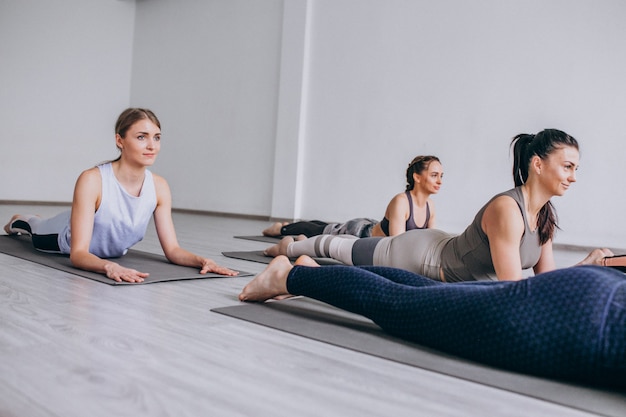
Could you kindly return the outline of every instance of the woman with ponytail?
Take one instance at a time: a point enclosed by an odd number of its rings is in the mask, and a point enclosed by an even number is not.
[[[323,234],[334,235],[352,235],[357,237],[384,236],[394,236],[409,230],[431,228],[435,228],[435,207],[430,195],[438,193],[442,183],[443,171],[439,157],[428,155],[421,155],[416,157],[410,162],[406,172],[407,183],[405,192],[397,194],[389,203],[382,221],[366,218],[356,218],[343,223],[328,223],[317,220],[288,223],[276,222],[262,232],[266,236],[295,236],[302,235],[309,237]]]
[[[316,257],[329,257],[350,265],[369,265],[401,268],[433,279],[447,282],[485,280],[522,280],[524,269],[533,268],[535,275],[555,269],[552,242],[557,225],[555,211],[550,201],[551,197],[563,195],[576,179],[575,173],[579,162],[579,148],[577,140],[561,130],[547,129],[534,135],[521,134],[514,137],[511,144],[514,156],[513,173],[515,188],[499,194],[487,202],[462,234],[455,236],[436,229],[412,230],[397,236],[358,239],[351,236],[317,236],[311,239],[297,241],[287,236],[278,244],[267,249],[266,254],[270,256],[286,255],[290,257],[305,255]],[[580,264],[601,264],[603,257],[614,255],[607,249],[595,249]]]
[[[282,299],[291,296],[306,296],[368,318],[390,334],[453,355],[507,370],[548,378],[622,389],[626,386],[626,281],[624,273],[612,268],[599,266],[603,257],[613,255],[607,250],[594,250],[578,267],[555,269],[552,251],[552,239],[557,225],[555,212],[550,202],[550,197],[563,195],[574,181],[579,158],[578,144],[574,138],[561,131],[549,129],[534,135],[517,135],[512,142],[514,161],[513,173],[515,188],[494,197],[480,210],[472,224],[459,236],[453,237],[431,229],[410,231],[396,237],[384,238],[373,244],[361,244],[372,239],[334,239],[352,243],[355,265],[379,265],[375,266],[319,266],[310,257],[300,256],[293,267],[285,256],[277,256],[264,271],[244,287],[239,296],[239,300],[260,302],[271,298]],[[375,248],[373,262],[359,261],[359,249]],[[302,242],[294,242],[281,248],[293,256]],[[522,280],[521,268],[533,267],[536,275]],[[342,251],[341,245],[318,241],[318,249],[329,247]],[[495,281],[446,283],[434,281],[490,280]]]

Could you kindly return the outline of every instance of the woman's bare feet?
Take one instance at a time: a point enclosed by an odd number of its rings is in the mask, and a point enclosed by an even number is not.
[[[261,302],[276,297],[287,298],[289,295],[286,285],[287,277],[290,271],[293,267],[287,257],[283,256],[279,256],[272,260],[266,269],[258,275],[244,287],[239,296],[240,301],[254,301]]]
[[[294,242],[294,238],[290,236],[286,236],[277,244],[270,247],[264,250],[264,254],[267,256],[276,257],[280,255],[287,255],[287,249],[290,244]]]
[[[33,217],[36,217],[33,215],[26,215],[14,214],[10,220],[4,227],[4,230],[8,235],[25,234],[31,235],[30,227],[28,224],[28,220]]]
[[[281,228],[289,224],[288,222],[276,222],[267,228],[262,231],[264,232],[262,232],[264,236],[270,236],[272,237],[281,236]]]
[[[263,253],[267,256],[276,257],[280,255],[288,256],[287,250],[290,244],[296,241],[300,241],[308,239],[305,235],[299,235],[295,237],[290,236],[286,236],[277,244],[265,249]]]
[[[306,255],[302,255],[295,261],[295,265],[302,266],[315,267],[319,267],[320,265],[313,259],[310,256]]]
[[[320,267],[320,266],[317,262],[307,255],[302,255],[295,261],[295,265],[299,266],[314,267]],[[282,295],[276,296],[271,299],[273,300],[277,300],[278,301],[293,297],[293,295],[289,294],[284,294]]]

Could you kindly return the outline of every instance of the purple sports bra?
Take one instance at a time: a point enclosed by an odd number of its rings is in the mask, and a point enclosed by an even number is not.
[[[430,209],[428,203],[426,203],[426,219],[424,225],[420,227],[416,225],[414,218],[414,214],[412,198],[410,192],[411,191],[405,191],[409,204],[410,209],[410,213],[409,217],[406,222],[406,230],[423,229],[427,229],[430,218]],[[382,231],[384,232],[386,236],[389,236],[389,221],[385,216],[380,223]]]

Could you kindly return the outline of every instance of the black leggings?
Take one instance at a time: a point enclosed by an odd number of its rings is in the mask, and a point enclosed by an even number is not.
[[[323,266],[318,268],[295,266],[288,275],[287,287],[290,294],[307,296],[370,318],[388,333],[461,357],[510,370],[546,377],[626,387],[626,280],[623,273],[609,268],[584,266],[558,270],[515,282],[468,282],[448,284],[435,281],[404,270],[382,267]]]
[[[58,241],[59,233],[53,233],[37,234],[37,226],[34,231],[29,222],[22,220],[17,220],[10,225],[19,228],[31,234],[32,243],[35,248],[40,251],[58,253],[60,252]],[[31,220],[38,226],[46,221],[35,217]]]
[[[304,235],[310,237],[323,234],[325,227],[329,224],[324,222],[316,220],[310,221],[302,221],[291,223],[281,228],[281,236],[291,236]]]

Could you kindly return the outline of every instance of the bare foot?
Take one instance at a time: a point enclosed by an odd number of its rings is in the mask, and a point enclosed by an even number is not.
[[[258,275],[244,287],[242,291],[239,295],[239,300],[244,301],[256,301],[261,302],[276,297],[287,298],[289,295],[286,286],[287,277],[290,271],[293,267],[287,257],[283,256],[279,256],[272,260],[266,269]]]
[[[319,267],[320,265],[313,259],[310,256],[306,255],[302,255],[295,261],[295,265],[302,266],[315,267]]]
[[[295,261],[295,265],[299,266],[314,267],[320,267],[320,265],[313,259],[307,255],[302,255]],[[276,300],[278,301],[293,297],[293,295],[289,294],[284,294],[282,295],[276,296],[271,299]]]
[[[11,218],[9,222],[4,226],[4,230],[6,234],[10,235],[23,234],[25,233],[29,235],[31,233],[27,230],[19,228],[12,228],[11,225],[17,220],[21,220],[27,223],[30,218],[35,216],[31,215],[24,216],[26,215],[15,214]]]
[[[277,244],[270,247],[263,251],[266,256],[276,257],[280,255],[287,255],[287,249],[289,245],[294,242],[294,238],[290,236],[286,236]]]
[[[276,222],[267,228],[262,231],[264,232],[262,232],[264,236],[269,236],[273,237],[277,236],[281,236],[281,228],[289,224],[288,222]]]

